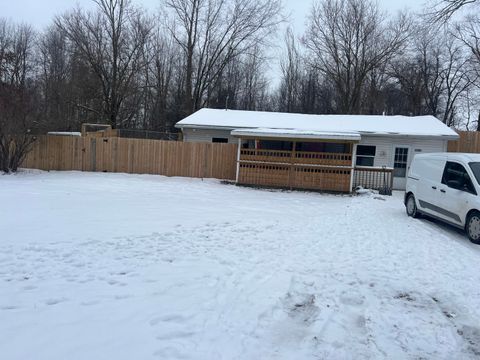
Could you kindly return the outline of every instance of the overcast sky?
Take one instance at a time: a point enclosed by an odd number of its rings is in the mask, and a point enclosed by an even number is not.
[[[39,29],[50,23],[53,16],[75,6],[77,4],[86,8],[92,6],[92,0],[0,0],[0,16],[10,18],[16,22],[26,22],[32,24]],[[312,3],[312,0],[283,0],[286,12],[292,14],[292,24],[297,33],[301,33],[303,29],[306,15]],[[385,9],[392,12],[403,9],[408,8],[412,10],[419,10],[424,0],[379,0],[379,4]],[[159,7],[160,0],[133,0],[134,2],[154,11]]]

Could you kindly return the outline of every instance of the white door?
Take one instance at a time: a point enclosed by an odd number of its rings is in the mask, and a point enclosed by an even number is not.
[[[406,179],[408,171],[409,147],[405,146],[394,146],[394,157],[393,166],[394,170],[393,175],[393,189],[400,190],[405,190],[406,186]]]

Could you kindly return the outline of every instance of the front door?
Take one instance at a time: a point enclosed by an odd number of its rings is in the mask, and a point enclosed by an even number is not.
[[[406,179],[408,171],[408,167],[409,147],[403,146],[394,146],[394,164],[393,169],[394,167],[393,178],[393,188],[397,190],[404,190],[406,187]]]

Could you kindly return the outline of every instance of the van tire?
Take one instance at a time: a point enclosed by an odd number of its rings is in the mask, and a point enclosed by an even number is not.
[[[409,194],[406,201],[405,205],[406,207],[406,211],[407,215],[413,218],[417,218],[420,216],[419,215],[416,204],[414,195],[413,194]]]
[[[468,215],[466,223],[465,228],[466,233],[471,242],[476,244],[480,244],[480,212],[476,211],[473,211]]]

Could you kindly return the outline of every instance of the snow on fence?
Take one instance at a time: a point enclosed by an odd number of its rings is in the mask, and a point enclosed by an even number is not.
[[[106,138],[59,136],[39,136],[35,142],[32,150],[27,156],[21,167],[45,170],[68,170],[152,174],[201,178],[213,178],[231,180],[236,180],[236,164],[237,144],[209,143],[193,143],[169,141],[121,138],[115,137]]]
[[[460,131],[458,133],[461,139],[454,141],[448,141],[448,151],[451,152],[479,153],[480,153],[480,132],[474,131]]]

